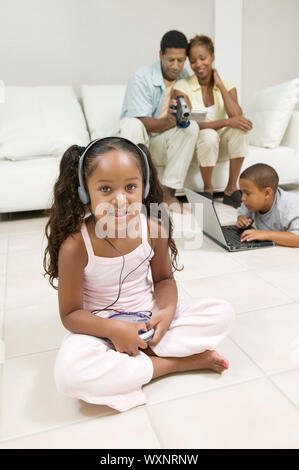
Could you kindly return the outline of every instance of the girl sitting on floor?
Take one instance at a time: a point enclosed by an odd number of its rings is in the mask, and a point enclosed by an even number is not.
[[[93,141],[85,149],[74,145],[67,150],[62,157],[59,176],[54,188],[54,199],[46,229],[48,244],[45,253],[44,266],[52,287],[58,278],[58,294],[61,320],[68,332],[64,338],[56,359],[54,375],[58,391],[90,403],[105,405],[124,411],[147,402],[142,386],[155,378],[174,372],[208,369],[221,374],[228,366],[228,361],[213,350],[227,335],[234,318],[233,308],[226,301],[210,298],[177,301],[177,285],[172,275],[177,266],[177,250],[172,235],[171,222],[168,234],[161,220],[149,214],[150,204],[163,202],[163,193],[146,146],[138,146],[123,138],[110,137]],[[127,322],[119,319],[118,313],[143,319],[142,323]],[[148,343],[140,337],[140,333],[148,331],[154,327],[154,336]],[[135,237],[130,236],[127,230],[134,221]],[[152,281],[147,277],[150,270]]]

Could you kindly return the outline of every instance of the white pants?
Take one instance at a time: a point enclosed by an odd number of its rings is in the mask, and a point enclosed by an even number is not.
[[[203,167],[214,167],[217,162],[224,161],[235,158],[247,157],[248,153],[248,134],[242,130],[228,127],[223,129],[219,132],[213,129],[203,129],[199,131],[195,152],[199,165]]]
[[[124,411],[136,406],[146,403],[146,397],[141,386],[151,381],[153,374],[153,363],[149,356],[140,350],[137,356],[130,356],[124,353],[120,353],[111,348],[108,343],[101,339],[93,336],[69,333],[64,338],[56,359],[54,374],[56,384],[58,391],[72,397],[78,398],[90,403],[109,406],[120,411]],[[174,318],[168,330],[158,344],[152,348],[156,355],[162,357],[184,357],[209,350],[214,350],[217,346],[227,335],[233,323],[235,314],[230,304],[221,300],[209,298],[198,300],[179,300]]]
[[[148,134],[141,120],[137,118],[125,118],[121,120],[120,127],[115,135],[126,138],[132,141],[136,144],[142,143],[149,147],[152,159],[156,167],[165,167],[161,183],[166,186],[175,189],[179,189],[183,188],[188,169],[192,159],[199,131],[198,124],[191,120],[190,126],[186,128],[178,128],[177,126],[161,133],[152,134]]]

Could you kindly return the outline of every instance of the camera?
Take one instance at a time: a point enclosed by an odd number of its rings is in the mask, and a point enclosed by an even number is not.
[[[173,106],[172,108],[177,110],[176,116],[177,124],[178,127],[185,128],[189,126],[190,124],[190,119],[189,121],[190,115],[190,111],[184,97],[180,95],[176,97],[177,105],[176,107]]]

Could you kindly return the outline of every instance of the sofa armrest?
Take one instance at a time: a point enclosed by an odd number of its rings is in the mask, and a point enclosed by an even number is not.
[[[295,149],[295,153],[299,156],[299,111],[294,111],[292,115],[289,123],[283,138],[281,142],[281,145],[289,147]]]

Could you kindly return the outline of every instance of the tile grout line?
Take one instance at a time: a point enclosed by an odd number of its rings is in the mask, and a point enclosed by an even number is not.
[[[161,441],[160,434],[158,430],[156,425],[154,423],[151,415],[149,411],[149,407],[151,406],[146,404],[145,407],[145,411],[149,421],[151,428],[159,443],[161,449],[164,449],[163,445]]]
[[[7,248],[6,253],[5,272],[4,289],[3,302],[3,306],[2,304],[3,310],[3,328],[1,340],[3,341],[3,366],[4,366],[6,358],[5,353],[5,347],[6,327],[6,308],[7,288],[7,284],[8,262],[9,242],[10,237],[8,232],[7,237]]]
[[[23,439],[46,433],[53,431],[59,430],[70,426],[75,426],[81,424],[87,423],[100,418],[102,417],[106,417],[115,415],[113,408],[111,411],[106,414],[102,415],[100,414],[93,417],[88,418],[59,425],[53,427],[47,428],[34,432],[17,435],[13,437],[3,438],[5,439],[0,439],[0,444],[2,444],[6,442]]]
[[[217,386],[217,387],[210,389],[199,391],[173,398],[169,400],[162,400],[156,403],[152,403],[144,405],[149,408],[150,408],[167,403],[169,403],[180,400],[189,398],[193,396],[205,394],[210,393],[218,392],[225,389],[232,388],[253,382],[263,380],[267,378],[265,374],[264,373],[262,377],[256,377],[248,379],[231,384]]]
[[[193,281],[212,278],[218,278],[227,275],[239,274],[240,272],[251,273],[257,274],[257,270],[260,268],[259,266],[255,267],[249,268],[245,265],[240,264],[240,267],[242,267],[245,269],[232,272],[230,271],[220,274],[212,274],[190,279],[175,279],[181,282],[186,282]],[[299,261],[294,261],[296,262],[280,264],[271,266],[271,267],[275,268],[284,267],[290,265],[299,264]],[[259,278],[266,282],[267,284],[276,289],[277,289],[277,286],[276,286],[270,282],[265,280],[263,277],[259,276]],[[284,293],[283,291],[280,292],[289,297],[289,295]],[[239,264],[237,261],[236,262]]]
[[[162,449],[164,448],[161,441],[159,437],[159,433],[156,429],[149,411],[150,408],[155,406],[164,404],[183,399],[186,399],[192,396],[199,395],[206,393],[215,392],[219,391],[223,389],[232,388],[245,384],[261,380],[268,379],[283,396],[284,395],[278,387],[273,384],[268,375],[258,366],[263,375],[262,377],[257,377],[253,378],[233,384],[229,384],[224,386],[220,386],[209,390],[205,390],[174,398],[170,400],[163,400],[156,403],[148,404],[143,405],[145,411],[150,423],[152,429]],[[76,421],[74,421],[53,427],[48,428],[31,433],[20,435],[15,436],[4,439],[0,439],[0,444],[4,443],[23,439],[50,432],[77,425],[82,424],[93,421],[102,417],[107,417],[115,415],[115,410],[110,410],[112,411],[104,415],[97,415],[93,417]],[[237,343],[236,345],[244,352],[240,346]],[[254,364],[255,362],[245,353]],[[291,403],[294,407],[294,404],[291,400]],[[284,397],[289,401],[288,397]],[[297,408],[296,404],[294,408]],[[285,371],[286,373],[290,371]]]
[[[4,294],[3,307],[3,331],[4,353],[4,365],[7,359],[11,359],[11,358],[7,358],[5,354],[5,344],[6,330],[6,326],[7,312],[12,309],[7,309],[7,292],[8,270],[8,261],[10,246],[10,239],[12,234],[9,231],[7,234],[7,246],[6,259],[5,280]],[[25,357],[23,356],[35,354],[37,353],[32,353],[26,354],[27,353],[15,356],[12,356],[12,358],[20,357]],[[51,350],[46,350],[41,352],[46,352]],[[52,350],[58,348],[53,348]],[[34,232],[29,232],[32,233]]]
[[[266,376],[264,372],[262,372],[263,377],[254,377],[247,379],[238,381],[234,383],[223,385],[219,385],[215,387],[203,390],[202,391],[192,392],[182,396],[173,398],[169,400],[162,400],[156,403],[147,404],[146,406],[150,407],[153,406],[158,405],[162,403],[169,402],[185,398],[199,394],[207,393],[217,391],[228,388],[232,388],[240,385],[258,380],[266,378]]]
[[[275,288],[277,290],[278,290],[284,295],[288,297],[294,302],[298,301],[297,300],[293,298],[288,294],[285,293],[281,288],[276,285],[273,284],[269,281],[267,281],[261,276],[257,273],[256,273],[258,277],[268,284]],[[294,264],[298,264],[299,267],[299,263],[292,263]],[[279,266],[272,266],[275,267],[281,267]],[[287,265],[282,265],[285,266],[289,266]],[[290,264],[292,264],[291,262]]]
[[[56,347],[47,349],[40,351],[31,352],[27,353],[23,353],[7,357],[6,359],[7,361],[12,360],[14,360],[20,358],[24,358],[28,357],[45,353],[50,352],[57,351],[60,349],[60,345]]]
[[[272,377],[274,374],[269,374],[258,364],[256,362],[248,353],[244,351],[244,350],[239,344],[236,340],[231,337],[229,337],[234,344],[246,355],[248,359],[250,359],[257,368],[262,372],[264,376],[285,399],[297,410],[299,407],[295,402],[293,402],[291,398],[286,395],[284,391],[280,389],[277,385],[273,380]],[[298,367],[294,367],[296,368],[292,369],[282,372],[285,373],[290,372],[298,369]],[[281,371],[275,374],[280,376]]]
[[[279,372],[276,372],[272,374],[269,374],[269,377],[273,377],[273,378],[279,375],[286,375],[288,373],[293,372],[297,370],[299,371],[299,365],[293,369],[291,369]]]
[[[293,301],[290,298],[290,302],[285,303],[276,305],[268,306],[270,307],[257,308],[250,310],[237,313],[236,314],[236,318],[239,316],[241,316],[252,313],[257,312],[263,310],[273,309],[276,308],[291,305],[297,302]]]
[[[263,310],[270,308],[274,308],[286,305],[290,305],[294,303],[299,303],[299,301],[293,299],[286,294],[282,292],[281,293],[287,297],[289,297],[287,302],[284,302],[280,304],[272,305],[268,307],[267,306],[260,308],[260,307],[249,310],[244,311],[236,314],[237,316],[256,311]],[[193,297],[193,295],[189,293],[189,292],[185,286],[183,286],[183,288],[188,295],[193,299],[197,298],[198,297]],[[276,286],[271,285],[271,287],[275,287]]]

